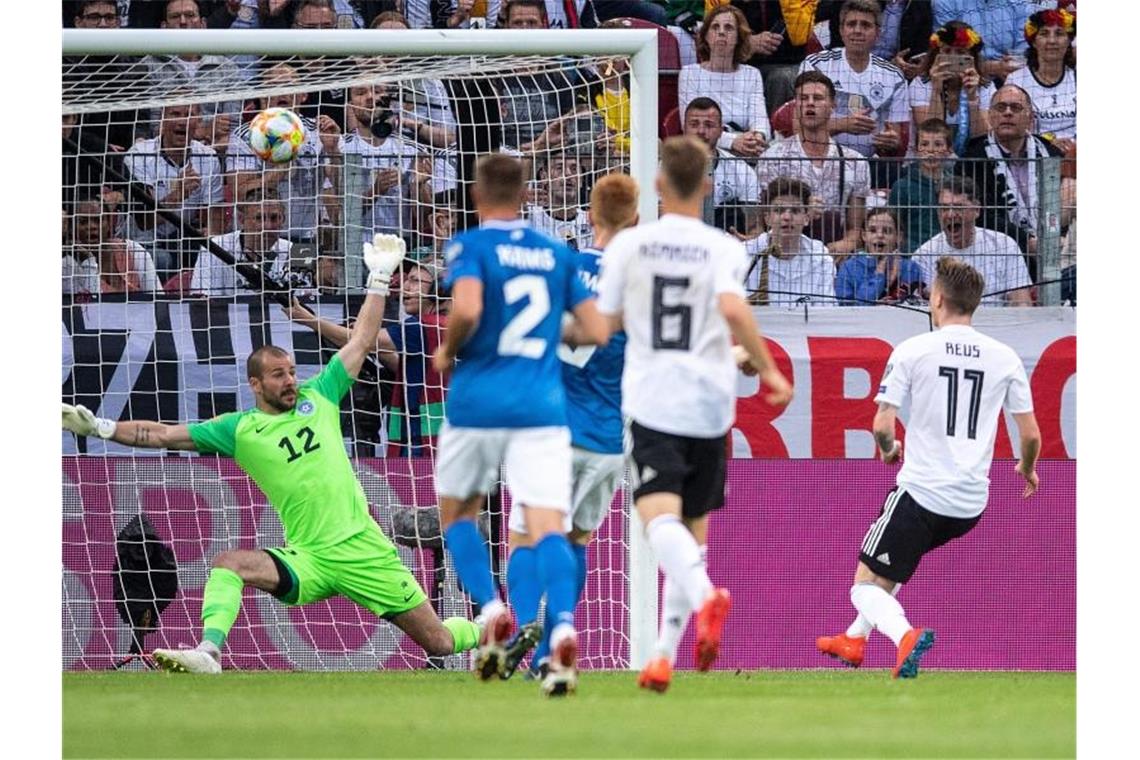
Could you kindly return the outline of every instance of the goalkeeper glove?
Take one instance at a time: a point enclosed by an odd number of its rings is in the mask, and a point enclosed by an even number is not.
[[[369,292],[375,293],[386,296],[389,292],[389,284],[392,274],[400,265],[405,255],[406,249],[405,242],[399,236],[388,234],[376,234],[371,244],[367,242],[363,244],[363,258],[368,269],[367,288]]]
[[[115,431],[116,424],[113,420],[97,417],[83,405],[74,406],[64,403],[62,407],[62,427],[81,436],[90,436],[97,435],[104,439],[110,439]]]

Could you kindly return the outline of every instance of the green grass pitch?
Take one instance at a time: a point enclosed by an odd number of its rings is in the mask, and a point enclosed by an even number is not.
[[[148,673],[68,673],[63,675],[63,757],[622,757],[1070,757],[1075,755],[1075,674],[927,671],[914,681],[892,681],[886,671],[815,671],[678,673],[668,694],[658,695],[636,689],[634,673],[586,672],[576,695],[562,700],[543,699],[536,684],[519,678],[482,684],[464,672],[295,673],[226,673],[217,677]]]

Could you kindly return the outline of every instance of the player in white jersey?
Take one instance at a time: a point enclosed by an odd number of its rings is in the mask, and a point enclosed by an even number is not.
[[[1039,483],[1035,468],[1041,442],[1025,370],[1017,354],[1009,347],[975,330],[970,323],[985,286],[979,271],[954,258],[939,259],[930,298],[932,318],[937,330],[900,342],[891,355],[875,400],[880,404],[872,428],[885,464],[902,459],[902,444],[894,436],[897,411],[909,402],[907,457],[879,514],[864,537],[850,596],[859,614],[843,635],[819,637],[816,648],[856,668],[862,663],[867,636],[876,628],[899,647],[893,677],[917,677],[921,657],[935,643],[933,630],[911,626],[895,595],[900,585],[910,580],[924,554],[968,533],[980,519],[988,501],[989,475],[998,423],[1003,424],[1002,408],[1011,413],[1018,427],[1021,457],[1016,470],[1027,482],[1023,497],[1033,496]]]
[[[620,232],[607,247],[599,283],[599,311],[610,316],[613,330],[623,324],[628,338],[622,384],[623,412],[631,419],[631,467],[636,507],[666,580],[663,619],[678,618],[678,641],[693,610],[698,611],[696,656],[698,670],[709,670],[718,653],[722,629],[731,604],[727,589],[713,589],[699,548],[706,543],[709,513],[723,505],[727,434],[735,417],[737,365],[731,338],[740,342],[742,359],[756,370],[770,390],[769,402],[784,405],[792,398],[791,386],[774,365],[745,298],[742,283],[746,261],[742,243],[700,221],[705,197],[712,189],[708,170],[711,156],[706,145],[697,138],[684,136],[666,139],[661,151],[661,167],[656,183],[664,214],[660,220]],[[664,692],[672,675],[669,656],[654,657],[638,680],[641,686]]]

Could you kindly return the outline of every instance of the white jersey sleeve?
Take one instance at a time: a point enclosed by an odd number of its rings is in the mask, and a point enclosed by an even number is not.
[[[747,254],[743,244],[731,238],[726,235],[724,255],[716,259],[716,271],[714,285],[716,295],[733,294],[744,298],[745,294],[743,283],[747,260]]]
[[[901,407],[905,398],[910,394],[910,379],[912,368],[905,341],[894,349],[889,358],[875,399],[876,403],[885,403],[897,408]]]
[[[597,306],[600,313],[608,315],[622,314],[623,308],[623,293],[625,286],[625,270],[630,238],[624,231],[616,236],[606,248],[600,263]]]
[[[1025,369],[1019,357],[1015,357],[1016,361],[1016,366],[1012,374],[1004,402],[1005,409],[1013,414],[1019,414],[1028,413],[1034,411],[1031,391]]]

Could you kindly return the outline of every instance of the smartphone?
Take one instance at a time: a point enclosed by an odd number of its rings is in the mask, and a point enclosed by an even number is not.
[[[928,52],[923,52],[918,54],[910,56],[906,59],[909,63],[916,64],[920,64],[925,61],[928,55]]]
[[[951,53],[949,54],[943,54],[939,59],[945,61],[950,71],[959,74],[973,67],[974,61],[973,56],[962,54]]]

